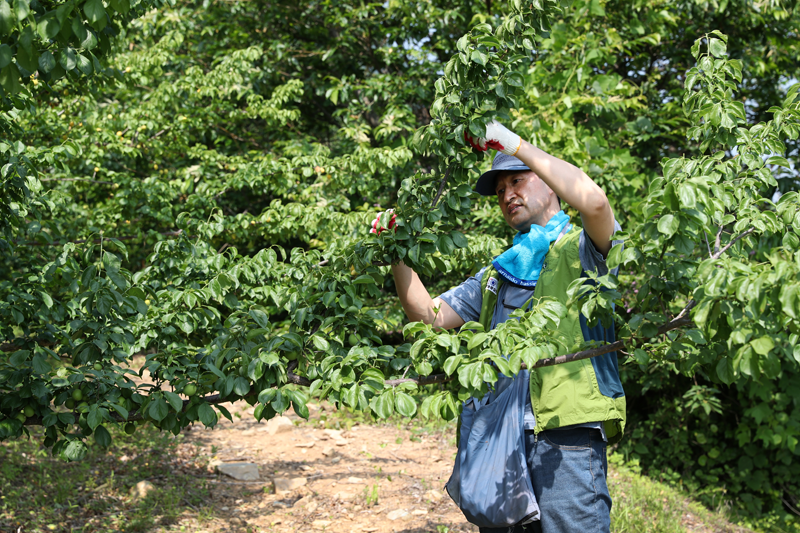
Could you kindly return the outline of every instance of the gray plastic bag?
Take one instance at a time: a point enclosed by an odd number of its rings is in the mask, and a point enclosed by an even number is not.
[[[462,511],[469,522],[480,527],[494,528],[509,527],[539,519],[539,508],[533,491],[527,462],[524,429],[524,411],[528,387],[528,370],[523,370],[513,378],[500,376],[493,392],[489,392],[480,402],[473,398],[467,400],[461,413],[460,442],[452,474],[445,487],[450,496]]]

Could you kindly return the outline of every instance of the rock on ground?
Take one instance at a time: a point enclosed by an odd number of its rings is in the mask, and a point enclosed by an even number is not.
[[[139,482],[130,489],[130,494],[134,500],[146,498],[149,493],[156,489],[155,485],[149,481],[144,480]]]
[[[290,492],[302,486],[306,485],[307,479],[303,477],[299,477],[295,478],[274,478],[274,487],[276,493],[283,493]]]
[[[240,481],[257,481],[259,478],[258,466],[253,463],[221,463],[216,466],[218,472]]]
[[[392,521],[400,519],[404,520],[410,518],[409,512],[404,509],[397,509],[386,514],[387,519]]]

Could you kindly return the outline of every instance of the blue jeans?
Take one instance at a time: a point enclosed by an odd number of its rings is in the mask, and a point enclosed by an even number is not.
[[[541,511],[540,520],[527,525],[510,528],[480,528],[481,533],[607,533],[610,529],[610,513],[612,504],[606,481],[607,472],[606,445],[598,429],[578,428],[565,430],[548,430],[536,435],[532,432],[526,432],[526,450],[533,488]]]

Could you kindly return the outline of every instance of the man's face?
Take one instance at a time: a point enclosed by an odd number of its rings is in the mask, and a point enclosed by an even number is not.
[[[498,174],[495,183],[495,188],[500,208],[507,223],[513,228],[523,233],[528,232],[532,224],[538,224],[544,226],[557,209],[552,213],[555,194],[533,171],[505,171]]]

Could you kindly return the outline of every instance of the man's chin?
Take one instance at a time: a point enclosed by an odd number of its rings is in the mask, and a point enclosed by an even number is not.
[[[530,221],[515,220],[512,216],[511,220],[506,220],[509,226],[521,233],[528,233],[532,225]]]

